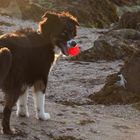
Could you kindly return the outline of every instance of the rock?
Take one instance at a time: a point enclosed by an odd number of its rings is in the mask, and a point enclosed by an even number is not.
[[[117,22],[119,19],[117,15],[116,8],[116,7],[113,3],[108,0],[103,0],[105,1],[99,0],[85,0],[87,1],[79,0],[74,1],[72,0],[68,0],[70,1],[64,0],[50,0],[46,1],[42,0],[6,0],[5,4],[3,1],[4,0],[0,0],[1,4],[2,3],[4,4],[0,6],[0,12],[4,13],[8,15],[23,19],[32,19],[37,20],[43,15],[44,11],[48,10],[59,11],[67,11],[71,13],[76,16],[79,20],[79,22],[87,26],[92,27],[97,27],[101,28],[105,27],[109,27],[111,23]]]
[[[0,0],[0,8],[3,7],[4,8],[8,6],[11,0]]]
[[[109,0],[119,6],[129,5],[133,5],[138,3],[136,2],[139,0]]]
[[[7,26],[10,27],[15,25],[8,22],[2,21],[0,21],[0,26]]]
[[[29,0],[13,0],[9,1],[7,0],[6,4],[3,5],[5,6],[1,6],[0,11],[0,13],[11,16],[21,19],[27,19],[36,20],[40,20],[41,16],[44,14],[45,10],[39,5],[35,3],[33,3]]]
[[[36,21],[40,21],[41,18],[45,11],[45,9],[44,8],[37,4],[32,3],[28,5],[25,9],[23,7],[22,12],[22,19],[31,19]]]
[[[122,15],[119,21],[119,28],[128,28],[135,29],[140,31],[140,11],[136,12],[128,12]]]
[[[126,85],[126,89],[127,89],[132,92],[135,93],[139,94],[140,90],[140,51],[136,51],[136,53],[128,60],[124,66],[121,71],[122,75],[124,75],[125,78],[127,82]]]
[[[0,6],[0,12],[5,14],[8,15],[23,19],[30,19],[37,20],[37,22],[46,10],[61,11],[67,11],[71,13],[77,17],[80,23],[85,25],[89,27],[94,27],[103,28],[108,27],[113,23],[114,23],[118,22],[119,18],[119,16],[123,13],[127,11],[135,11],[135,9],[140,9],[140,7],[138,7],[138,3],[140,0],[91,0],[85,0],[87,1],[79,0],[75,0],[77,1],[72,0],[66,1],[68,0],[46,0],[48,1],[42,0],[4,0],[6,1],[0,0],[1,5]],[[130,8],[127,6],[133,6],[132,8],[130,7]],[[131,10],[128,9],[133,9]]]
[[[73,14],[79,19],[80,23],[82,23],[88,26],[93,27],[98,27],[100,28],[107,27],[112,23],[118,21],[118,17],[116,12],[116,8],[115,5],[108,0],[103,0],[105,1],[99,0],[85,0],[87,1],[80,0],[76,1],[78,2],[73,2],[73,0],[70,0],[66,2],[66,0],[63,0],[63,3],[68,3],[63,7],[59,5],[56,6],[61,8],[58,10],[62,10],[71,12]],[[62,2],[61,3],[62,5]]]
[[[72,136],[60,136],[53,139],[56,140],[82,140],[84,139],[80,139]]]
[[[117,8],[117,14],[120,18],[124,13],[129,12],[136,12],[140,11],[140,0],[112,0],[110,1],[114,2]]]
[[[98,92],[91,95],[89,97],[94,103],[101,104],[108,104],[106,105],[115,104],[128,104],[138,102],[140,101],[140,93],[139,95],[140,88],[139,83],[140,85],[140,50],[139,50],[134,53],[134,54],[124,65],[120,72],[110,75],[107,77],[105,86]]]
[[[4,34],[2,33],[4,32],[0,30],[0,35]]]
[[[90,26],[93,27],[103,28],[104,27],[109,27],[111,23],[116,22],[118,21],[118,17],[116,13],[116,8],[112,3],[107,0],[101,1],[103,0],[90,0],[88,1],[82,1],[78,3],[75,7],[72,8],[74,9],[69,9],[70,12],[77,16],[80,22]],[[85,6],[86,4],[86,8]]]
[[[83,52],[77,56],[71,59],[77,60],[88,61],[105,60],[111,60],[122,59],[126,59],[126,58],[131,56],[135,51],[135,50],[140,49],[140,32],[132,29],[120,29],[118,30],[114,30],[107,33],[106,33],[98,38],[94,43],[94,46],[91,48]]]

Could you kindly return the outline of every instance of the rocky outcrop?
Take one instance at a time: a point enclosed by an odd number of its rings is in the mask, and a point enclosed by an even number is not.
[[[94,27],[107,27],[112,23],[118,21],[118,17],[116,13],[116,8],[113,3],[112,3],[108,0],[103,0],[105,1],[99,0],[85,0],[87,1],[79,0],[76,1],[72,0],[68,0],[70,1],[64,0],[56,0],[58,1],[53,0],[52,3],[51,9],[53,9],[63,11],[68,11],[70,12],[78,18],[80,22],[87,25],[87,26]]]
[[[128,28],[135,29],[140,31],[140,11],[136,12],[128,12],[122,15],[119,21],[119,28]]]
[[[128,6],[137,4],[137,1],[139,0],[109,0],[118,6],[121,6],[128,5]]]
[[[61,11],[68,11],[74,15],[79,19],[80,23],[90,27],[95,27],[102,28],[109,27],[111,23],[113,23],[118,22],[119,18],[118,17],[124,13],[128,11],[135,11],[140,8],[138,6],[140,2],[140,0],[85,0],[87,1],[79,0],[52,0],[21,0],[0,0],[0,13],[3,12],[8,15],[13,16],[18,18],[27,19],[39,20],[42,15],[46,10]],[[133,6],[132,8],[130,7]],[[133,7],[136,6],[135,8]]]
[[[116,73],[111,75],[107,77],[105,86],[98,92],[91,95],[89,97],[94,103],[103,104],[125,104],[132,103],[140,101],[140,93],[139,95],[140,87],[140,51],[137,51],[125,64],[118,74]]]
[[[0,13],[3,14],[15,17],[21,19],[27,19],[36,20],[40,20],[41,16],[45,11],[45,9],[38,4],[36,3],[34,3],[30,0],[6,0],[5,2],[2,0],[0,0],[0,3],[2,3],[4,4],[0,6]]]
[[[140,32],[132,29],[118,29],[120,30],[116,30],[110,31],[99,37],[94,43],[93,47],[83,52],[74,58],[71,59],[73,59],[85,61],[89,61],[104,60],[109,60],[124,59],[130,57],[136,50],[140,49]]]
[[[44,11],[48,10],[59,11],[68,11],[74,15],[78,18],[80,23],[91,27],[101,27],[99,28],[105,27],[109,27],[110,24],[118,21],[118,17],[116,13],[116,8],[114,4],[108,0],[85,0],[87,1],[79,0],[68,0],[70,1],[64,0],[51,0],[45,1],[35,0],[37,1],[29,0],[6,0],[5,4],[3,1],[4,0],[0,0],[0,2],[4,3],[4,4],[0,6],[0,7],[4,9],[0,10],[9,15],[15,16],[19,18],[26,19],[36,19],[34,20],[40,19],[40,18],[44,12]]]

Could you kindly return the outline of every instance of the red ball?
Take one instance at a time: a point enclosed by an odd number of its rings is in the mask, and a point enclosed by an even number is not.
[[[79,54],[80,53],[80,49],[79,45],[77,45],[68,49],[68,54],[71,56],[75,56]]]

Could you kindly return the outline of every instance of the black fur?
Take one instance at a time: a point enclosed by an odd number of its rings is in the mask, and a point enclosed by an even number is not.
[[[2,89],[5,93],[5,103],[4,114],[2,124],[4,133],[11,133],[9,122],[10,118],[11,110],[13,106],[16,102],[18,98],[22,93],[21,89],[23,85],[33,86],[35,82],[41,80],[45,84],[44,92],[46,87],[47,83],[48,76],[50,68],[54,60],[54,46],[57,45],[66,56],[67,54],[67,50],[66,45],[67,41],[75,37],[76,33],[76,26],[78,23],[76,19],[71,15],[67,13],[56,13],[46,12],[42,18],[42,20],[39,24],[39,28],[38,31],[34,31],[31,29],[24,29],[20,30],[0,36],[0,49],[2,49],[0,55],[0,85]],[[3,47],[7,47],[6,51],[4,51]],[[3,56],[4,52],[8,53]]]
[[[8,73],[11,66],[12,55],[9,49],[5,48],[1,48],[3,49],[0,49],[0,87],[2,87],[2,84]]]

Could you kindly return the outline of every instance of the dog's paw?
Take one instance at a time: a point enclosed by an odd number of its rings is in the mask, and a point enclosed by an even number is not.
[[[16,116],[21,117],[29,117],[29,113],[25,113],[21,112],[16,114],[18,115]]]
[[[6,129],[2,128],[1,131],[2,134],[10,135],[14,135],[18,133],[17,132],[16,129],[12,128],[13,129],[8,128],[10,129]]]
[[[29,112],[27,111],[16,110],[18,111],[16,113],[18,117],[29,117]]]
[[[49,113],[41,113],[43,114],[38,114],[37,119],[42,120],[49,120],[51,118]]]

